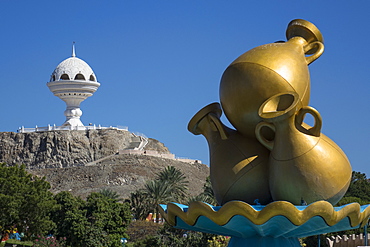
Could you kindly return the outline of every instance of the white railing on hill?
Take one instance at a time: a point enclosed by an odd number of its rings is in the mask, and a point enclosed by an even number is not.
[[[106,127],[102,127],[101,125],[95,126],[97,125],[81,126],[58,126],[52,125],[54,126],[49,125],[46,127],[40,127],[36,126],[35,128],[24,128],[23,126],[19,128],[17,132],[19,133],[38,132],[50,131],[69,130],[94,130],[109,129],[113,129],[129,131],[127,126],[122,126],[112,127],[114,126]]]
[[[124,149],[117,152],[120,154],[140,155],[144,155],[157,157],[175,160],[179,161],[193,164],[196,163],[202,164],[202,161],[193,159],[176,157],[174,154],[170,153],[161,153],[155,150],[148,150],[128,149]]]
[[[137,132],[133,132],[133,134],[132,132],[133,136],[141,138],[140,139],[140,143],[138,147],[136,148],[139,150],[143,150],[144,148],[148,143],[148,139],[144,134]]]

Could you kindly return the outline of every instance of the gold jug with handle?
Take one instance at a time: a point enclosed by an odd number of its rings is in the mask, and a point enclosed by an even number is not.
[[[210,161],[210,175],[212,187],[217,201],[221,205],[232,200],[240,200],[252,204],[257,198],[262,205],[271,202],[271,196],[269,191],[268,178],[268,171],[269,151],[256,140],[242,136],[239,132],[229,128],[222,123],[220,119],[222,111],[219,103],[212,103],[198,111],[189,122],[187,130],[196,135],[202,134],[206,139],[209,145]]]
[[[279,200],[286,200],[298,206],[302,200],[311,203],[320,200],[324,200],[328,201],[334,205],[343,197],[349,186],[351,179],[352,171],[351,166],[344,152],[329,138],[321,133],[322,120],[318,111],[311,107],[307,106],[300,107],[298,94],[294,92],[276,94],[264,102],[259,109],[259,116],[264,120],[256,126],[256,136],[260,143],[270,150],[269,173],[270,192],[274,201]],[[314,117],[315,123],[313,127],[303,123],[304,118],[306,114],[310,114]],[[274,139],[270,139],[263,135],[263,128],[270,128],[275,134]]]
[[[230,122],[238,131],[244,135],[254,138],[255,127],[261,120],[258,114],[258,109],[263,102],[272,96],[278,93],[293,91],[298,94],[300,99],[298,103],[300,107],[308,105],[310,94],[310,78],[308,65],[320,57],[324,50],[323,39],[321,32],[311,23],[302,19],[297,19],[290,22],[286,30],[287,42],[279,42],[263,45],[250,50],[243,54],[230,64],[223,74],[221,79],[219,91],[221,104],[226,116]]]

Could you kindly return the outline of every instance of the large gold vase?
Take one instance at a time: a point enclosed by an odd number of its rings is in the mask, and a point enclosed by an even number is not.
[[[326,136],[321,133],[322,120],[318,111],[311,107],[307,106],[301,107],[299,103],[299,95],[294,92],[277,94],[264,102],[259,109],[259,116],[264,120],[256,126],[256,137],[265,147],[271,150],[269,166],[269,179],[271,195],[274,201],[281,200],[286,200],[298,206],[302,200],[311,203],[320,200],[324,200],[328,201],[334,205],[340,200],[347,190],[351,179],[351,166],[344,152],[331,140]],[[306,114],[310,114],[314,117],[315,123],[313,127],[303,124],[303,120]],[[275,134],[273,141],[263,135],[263,128],[270,128]]]
[[[311,23],[307,21],[298,19],[293,21],[289,24],[286,33],[288,42],[279,42],[263,45],[255,48],[243,54],[230,64],[223,74],[220,84],[220,98],[221,104],[226,116],[232,125],[241,133],[249,137],[255,138],[255,127],[261,120],[258,114],[258,110],[261,104],[266,100],[277,93],[293,91],[299,95],[299,106],[305,106],[309,104],[310,90],[310,79],[308,65],[318,58],[322,54],[324,49],[322,36],[319,30]]]
[[[219,103],[214,103],[205,107],[195,114],[188,124],[188,130],[192,133],[196,135],[202,134],[207,140],[209,148],[210,158],[210,174],[212,186],[215,196],[219,204],[222,205],[231,200],[238,200],[253,204],[256,199],[264,205],[271,202],[271,196],[269,191],[268,172],[269,151],[256,140],[244,137],[238,132],[227,127],[221,122],[220,118],[222,111]]]

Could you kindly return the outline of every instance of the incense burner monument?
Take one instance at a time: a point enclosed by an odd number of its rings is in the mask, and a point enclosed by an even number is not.
[[[209,146],[211,183],[219,206],[215,207],[199,202],[192,203],[188,206],[173,204],[163,205],[162,210],[168,222],[176,227],[232,236],[229,246],[299,246],[298,238],[327,232],[355,228],[366,223],[369,212],[366,207],[354,204],[338,208],[333,207],[344,195],[350,184],[352,172],[351,165],[343,151],[328,137],[321,133],[322,118],[317,110],[309,106],[310,94],[310,78],[308,66],[323,54],[324,48],[322,35],[316,26],[306,20],[296,19],[289,23],[286,32],[287,42],[281,41],[256,47],[241,55],[226,68],[220,82],[220,102],[209,104],[196,113],[188,125],[188,130],[195,135],[203,135],[207,140]],[[225,126],[219,118],[223,112],[235,129]],[[303,122],[307,114],[312,115],[314,122],[313,127]]]

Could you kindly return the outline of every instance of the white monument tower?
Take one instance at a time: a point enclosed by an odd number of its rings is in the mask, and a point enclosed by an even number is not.
[[[95,91],[97,90],[100,85],[97,81],[95,74],[89,65],[84,61],[76,57],[74,45],[72,46],[72,57],[66,59],[59,64],[53,72],[50,80],[47,84],[51,92],[52,92],[66,103],[67,107],[64,113],[66,120],[62,126],[69,126],[73,129],[75,127],[84,126],[80,119],[82,112],[80,108],[80,103],[88,97],[92,96]]]

